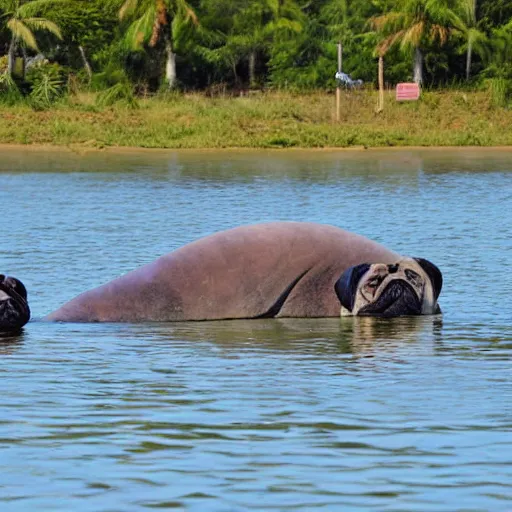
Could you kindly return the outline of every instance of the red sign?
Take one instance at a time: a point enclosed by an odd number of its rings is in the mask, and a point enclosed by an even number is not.
[[[418,83],[399,83],[396,87],[396,101],[407,101],[418,100],[420,96],[420,89]]]

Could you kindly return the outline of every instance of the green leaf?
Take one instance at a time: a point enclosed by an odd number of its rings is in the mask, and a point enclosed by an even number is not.
[[[12,18],[7,22],[7,26],[11,32],[13,36],[21,41],[27,46],[37,51],[38,51],[38,47],[33,33],[21,20]]]

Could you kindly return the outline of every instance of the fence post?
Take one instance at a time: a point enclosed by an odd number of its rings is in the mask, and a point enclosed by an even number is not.
[[[379,92],[379,96],[377,112],[382,112],[384,105],[384,64],[383,55],[379,53],[378,66],[378,76]]]
[[[336,121],[339,122],[340,120],[340,110],[341,88],[339,84],[339,82],[336,89]],[[342,73],[342,43],[338,41],[338,72]]]

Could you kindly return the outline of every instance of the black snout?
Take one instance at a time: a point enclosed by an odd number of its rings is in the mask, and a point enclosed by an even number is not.
[[[0,291],[4,293],[4,298],[0,300],[0,332],[13,332],[18,331],[30,320],[30,311],[27,300],[27,292],[25,286],[17,279],[0,275]]]
[[[389,284],[376,301],[367,305],[360,310],[358,314],[361,316],[370,316],[391,317],[417,315],[421,314],[422,305],[420,300],[410,285],[402,280],[394,280]]]

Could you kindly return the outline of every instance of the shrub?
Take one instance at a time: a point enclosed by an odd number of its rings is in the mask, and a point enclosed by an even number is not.
[[[110,64],[105,67],[105,69],[100,73],[95,73],[92,78],[91,83],[91,89],[97,91],[104,90],[110,88],[119,84],[125,84],[129,83],[128,77],[125,71],[121,68],[116,65]]]
[[[129,108],[138,108],[138,103],[133,93],[133,87],[128,83],[123,83],[121,82],[100,93],[97,97],[96,103],[98,107],[104,107],[111,106],[117,103],[123,104]]]
[[[13,105],[20,102],[23,98],[23,97],[16,83],[10,74],[4,72],[0,74],[0,102],[7,105]]]
[[[504,78],[491,78],[484,81],[485,85],[490,97],[490,102],[492,106],[497,107],[504,107],[508,106],[510,98],[512,87],[512,81],[508,80]]]
[[[66,74],[64,68],[56,64],[51,64],[43,61],[42,63],[35,65],[28,70],[26,76],[26,80],[30,87],[30,100],[34,108],[47,108],[63,95],[66,90]]]

